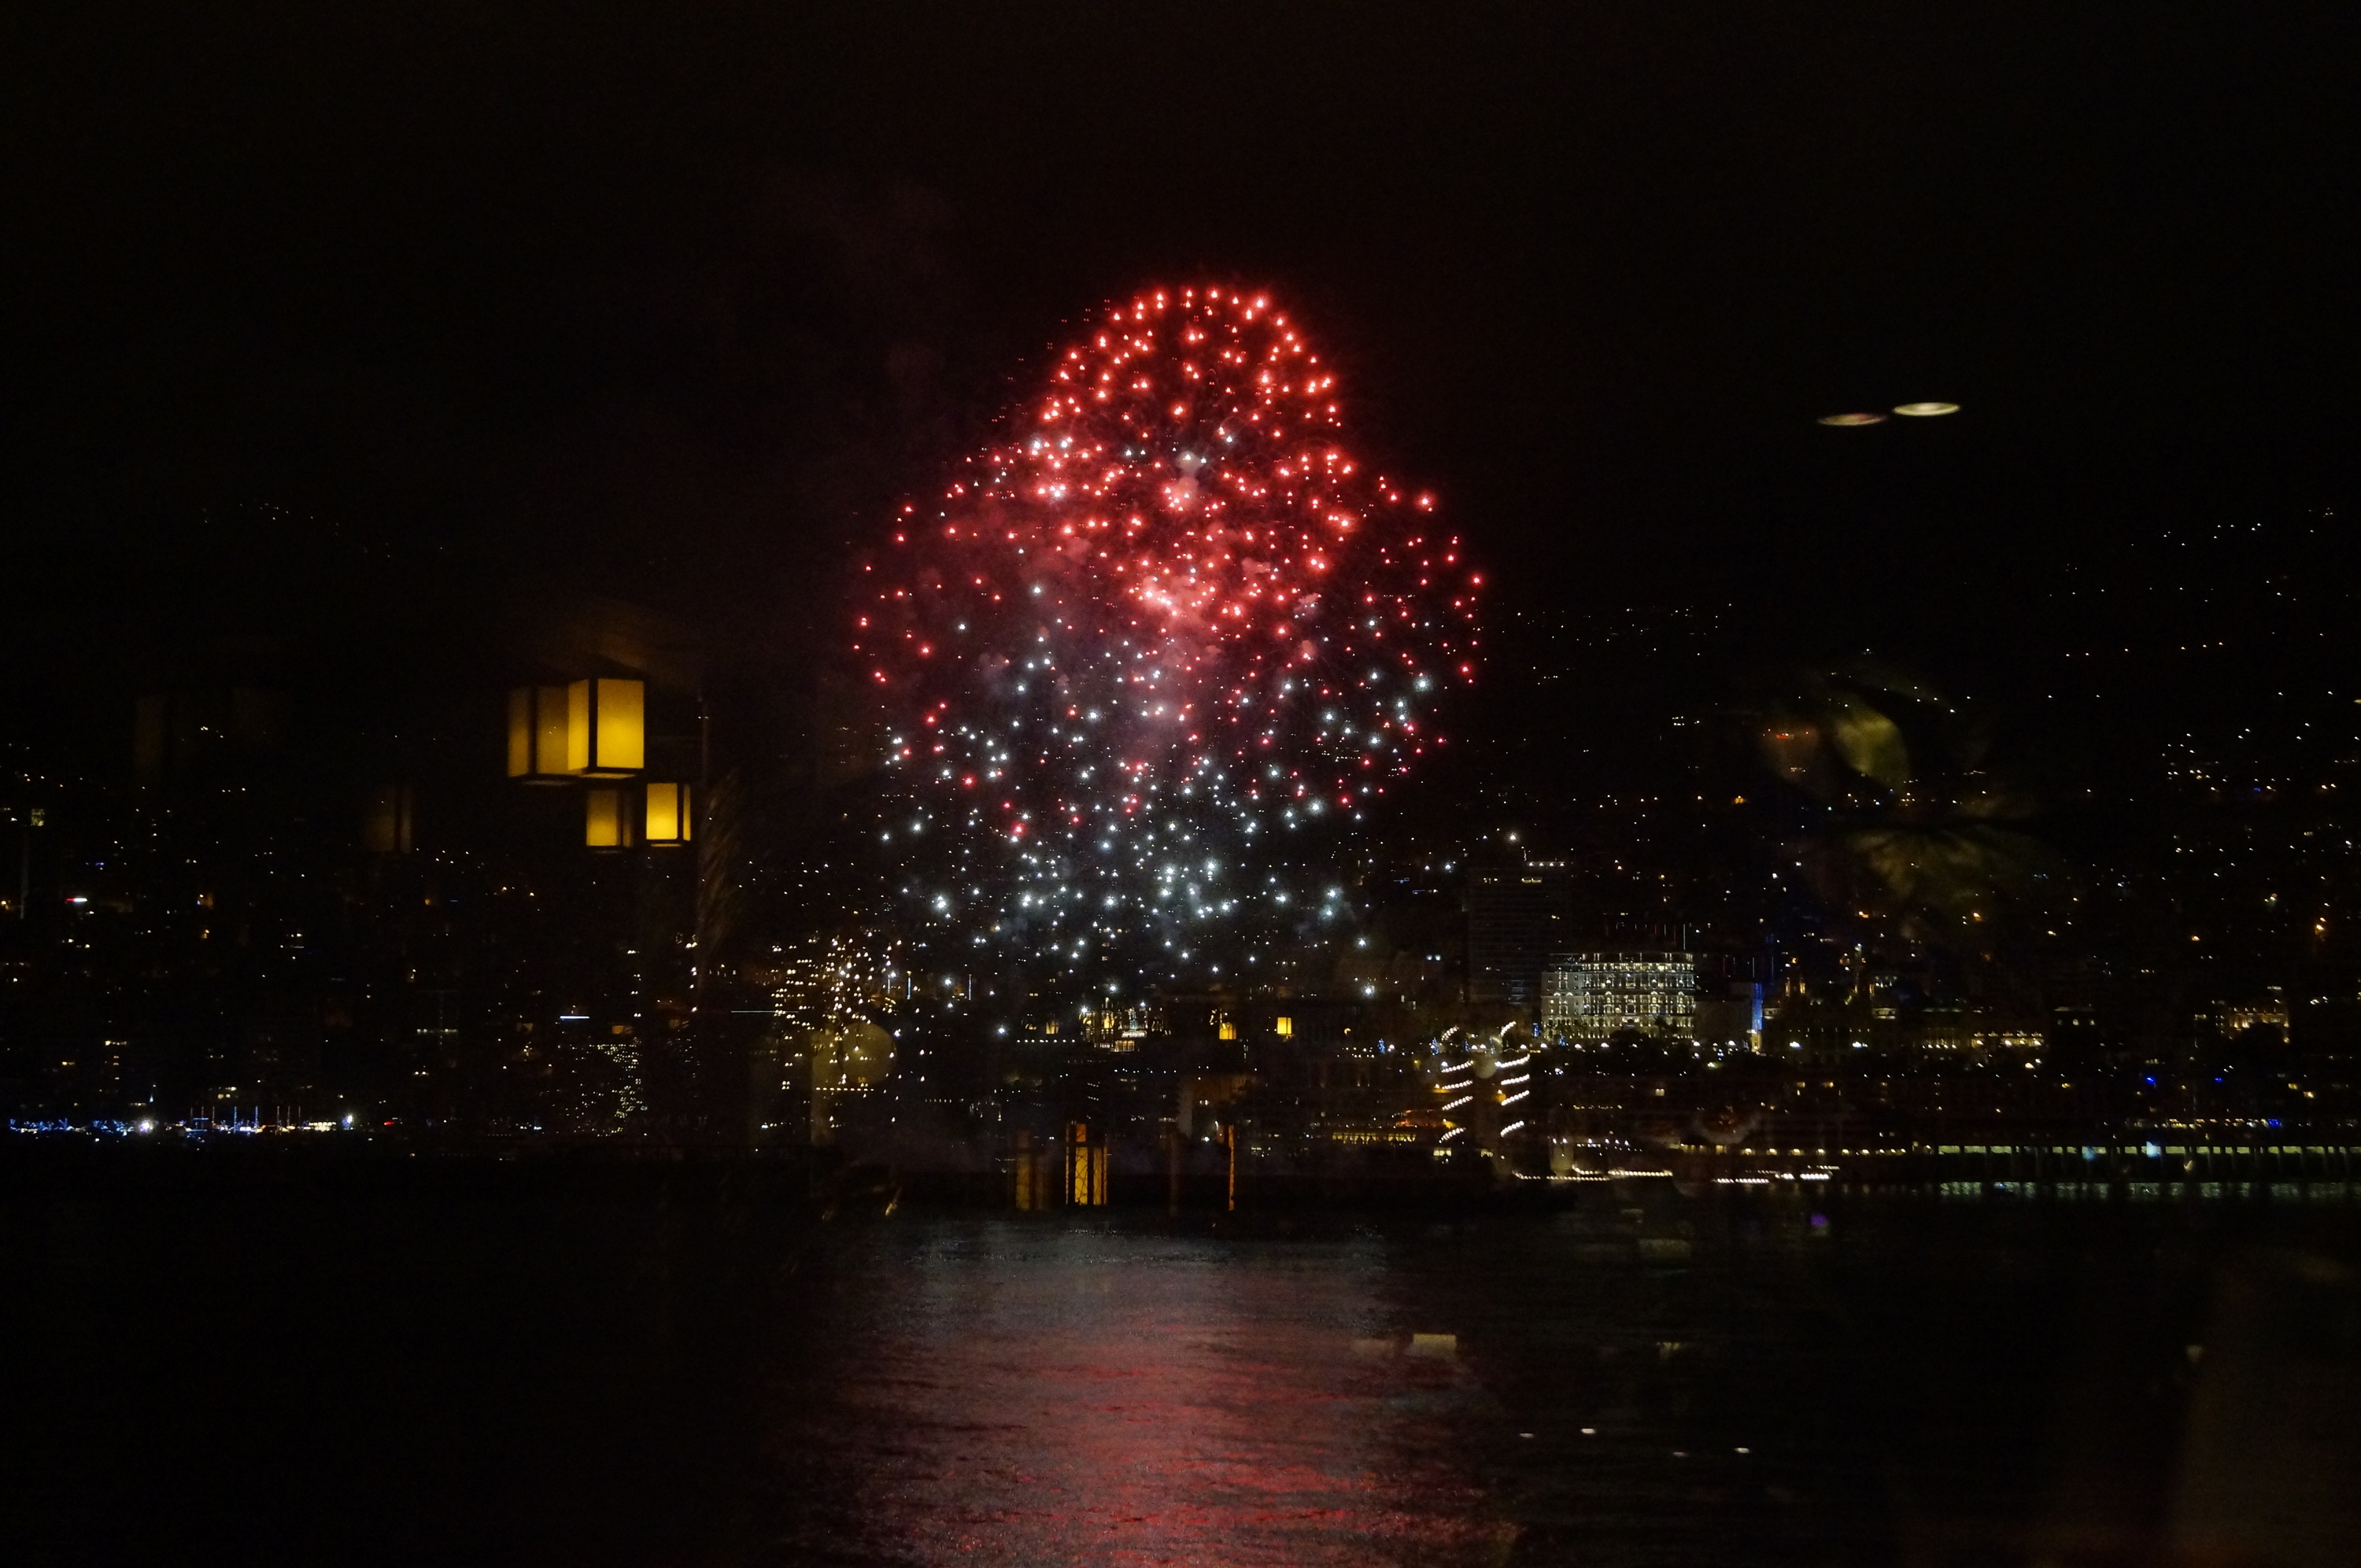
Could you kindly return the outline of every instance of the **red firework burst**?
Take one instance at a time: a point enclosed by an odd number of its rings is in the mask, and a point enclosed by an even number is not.
[[[1443,741],[1427,718],[1443,688],[1472,678],[1479,577],[1463,564],[1458,542],[1435,528],[1432,500],[1367,469],[1343,444],[1335,379],[1289,319],[1262,298],[1216,288],[1149,291],[1108,312],[1087,338],[1061,350],[1039,391],[1012,415],[1010,438],[970,458],[931,517],[908,508],[854,643],[900,720],[892,751],[917,784],[973,803],[961,816],[1047,855],[1066,840],[1139,841],[1163,822],[1167,838],[1284,825],[1363,801]]]

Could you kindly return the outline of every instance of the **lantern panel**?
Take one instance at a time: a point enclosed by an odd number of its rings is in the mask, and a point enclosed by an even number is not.
[[[517,778],[528,776],[533,773],[535,740],[534,695],[532,686],[512,688],[508,695],[508,730],[507,777]]]
[[[566,772],[588,776],[618,776],[640,771],[644,765],[644,686],[639,680],[589,679],[573,683],[566,690]]]
[[[568,772],[569,731],[569,688],[564,685],[543,685],[536,689],[536,729],[534,773],[545,776],[561,775]]]
[[[646,786],[644,821],[646,842],[653,844],[681,844],[690,840],[692,821],[689,786],[680,784],[650,781]]]
[[[388,784],[371,791],[365,801],[362,834],[364,848],[375,853],[407,854],[413,850],[413,824],[414,806],[412,791],[408,784]]]
[[[567,688],[567,704],[565,723],[565,767],[567,772],[579,774],[588,772],[593,764],[593,705],[595,697],[595,681],[584,680],[571,683]]]
[[[629,848],[633,841],[631,819],[626,808],[626,793],[617,787],[594,787],[586,791],[586,846],[598,849]]]
[[[645,766],[644,685],[637,680],[603,679],[597,682],[596,718],[597,722],[595,765],[602,770],[638,772]]]

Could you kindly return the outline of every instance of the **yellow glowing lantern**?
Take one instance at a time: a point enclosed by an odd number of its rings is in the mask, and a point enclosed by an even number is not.
[[[1104,1134],[1094,1141],[1087,1124],[1071,1123],[1067,1128],[1068,1201],[1079,1206],[1104,1205],[1109,1203],[1109,1148]]]
[[[1820,425],[1843,428],[1870,426],[1883,422],[1887,416],[1883,413],[1872,411],[1853,411],[1829,414],[1820,417],[1817,422]]]
[[[508,697],[507,776],[531,783],[557,783],[569,775],[570,689],[563,685],[512,687]]]
[[[597,786],[586,790],[586,846],[596,849],[618,849],[630,847],[634,841],[632,830],[635,825],[628,809],[628,797],[624,789],[609,786]]]
[[[645,787],[644,841],[651,845],[676,845],[687,843],[692,837],[691,792],[688,784],[651,781]]]
[[[536,717],[535,738],[535,774],[555,778],[567,774],[570,745],[570,707],[568,687],[554,685],[535,687]]]
[[[1896,406],[1893,411],[1895,414],[1914,418],[1943,416],[1959,411],[1959,404],[1941,401],[1917,401]]]
[[[362,840],[367,850],[379,853],[409,854],[414,847],[414,799],[412,788],[406,784],[388,784],[371,791],[364,804]]]
[[[1293,1030],[1291,1016],[1280,1015],[1275,1019],[1275,1033],[1281,1037],[1291,1037]]]
[[[515,687],[508,695],[508,725],[507,775],[511,778],[528,777],[533,773],[534,712],[533,693],[532,687]]]
[[[566,751],[567,773],[585,777],[621,777],[638,772],[644,766],[644,685],[638,680],[598,678],[574,682],[566,688]]]

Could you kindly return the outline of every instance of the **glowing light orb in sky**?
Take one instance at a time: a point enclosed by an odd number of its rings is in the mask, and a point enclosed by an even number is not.
[[[1156,291],[1105,311],[1008,417],[1005,439],[969,459],[933,508],[908,507],[865,584],[854,649],[893,716],[888,760],[918,802],[909,828],[954,833],[958,869],[942,860],[936,913],[990,914],[1001,927],[1115,934],[1225,915],[1289,894],[1248,864],[1253,842],[1356,813],[1444,742],[1430,717],[1446,690],[1473,678],[1479,578],[1434,518],[1434,499],[1370,470],[1344,444],[1336,379],[1290,318],[1262,297],[1211,288]]]

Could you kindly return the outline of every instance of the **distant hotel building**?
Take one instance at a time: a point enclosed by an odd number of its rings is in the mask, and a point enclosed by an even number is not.
[[[1598,952],[1562,954],[1550,958],[1543,976],[1541,1032],[1543,1038],[1587,1042],[1604,1041],[1621,1030],[1685,1040],[1697,1038],[1700,976],[1697,956],[1687,952]]]

